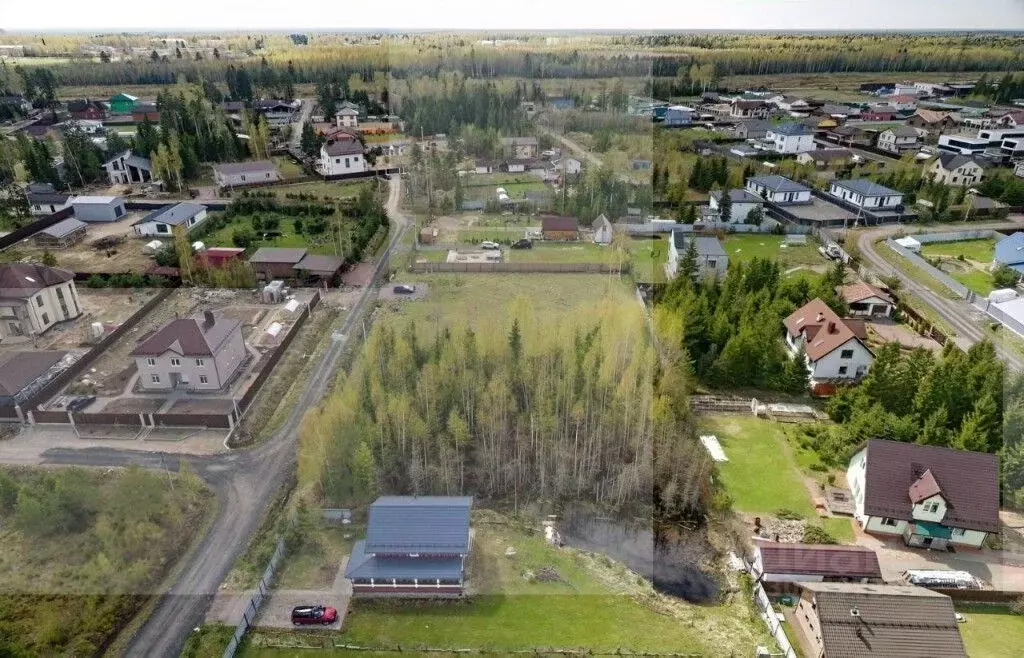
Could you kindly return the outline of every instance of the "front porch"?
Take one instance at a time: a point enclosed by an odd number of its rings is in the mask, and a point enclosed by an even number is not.
[[[907,524],[903,534],[904,541],[908,546],[943,551],[952,550],[952,528],[937,523],[924,521],[916,521]]]

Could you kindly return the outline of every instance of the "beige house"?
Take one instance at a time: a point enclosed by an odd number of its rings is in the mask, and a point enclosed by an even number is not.
[[[139,385],[143,390],[152,391],[176,390],[217,391],[228,385],[241,368],[246,359],[247,351],[242,335],[240,321],[217,316],[211,311],[206,311],[202,316],[175,319],[140,343],[132,353],[139,371]]]
[[[79,317],[82,311],[72,272],[42,265],[26,263],[8,263],[0,266],[0,339],[5,340],[18,337],[42,334],[57,323]]]
[[[981,181],[984,174],[983,168],[971,157],[966,155],[947,153],[943,153],[927,168],[928,176],[934,181],[949,185],[972,185]]]

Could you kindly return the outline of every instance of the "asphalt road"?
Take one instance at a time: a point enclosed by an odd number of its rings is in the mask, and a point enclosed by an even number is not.
[[[934,310],[936,314],[948,323],[957,331],[957,343],[965,347],[981,341],[987,336],[984,327],[992,321],[974,306],[962,299],[950,299],[936,293],[926,286],[917,282],[882,258],[876,251],[876,241],[896,233],[903,227],[889,226],[861,233],[858,240],[863,262],[878,274],[885,275],[895,275],[900,279],[903,289],[911,292]],[[996,342],[996,350],[1011,368],[1018,371],[1024,369],[1024,361],[1012,351],[1004,349]],[[975,228],[989,228],[1006,226],[1005,221],[997,224],[978,224]],[[878,249],[888,249],[883,244]]]
[[[126,653],[131,656],[164,657],[178,656],[192,629],[200,625],[218,588],[262,521],[265,511],[296,465],[299,424],[305,412],[319,401],[335,378],[339,359],[352,335],[355,322],[376,295],[374,285],[365,288],[358,300],[334,332],[334,340],[312,373],[296,405],[280,428],[265,444],[253,449],[206,457],[187,457],[179,454],[100,448],[80,449],[52,449],[43,453],[43,462],[50,464],[97,466],[119,466],[134,464],[149,468],[177,470],[180,460],[186,460],[214,491],[218,501],[218,514],[197,547],[178,564],[179,576],[171,589],[163,595],[151,616],[130,641]],[[387,248],[376,263],[374,281],[378,280],[388,263],[391,254],[411,222],[399,209],[401,180],[396,177],[391,182],[387,208],[396,230]]]

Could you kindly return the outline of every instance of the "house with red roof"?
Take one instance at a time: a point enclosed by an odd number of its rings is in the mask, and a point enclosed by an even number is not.
[[[794,312],[784,320],[786,344],[792,355],[797,356],[802,348],[811,378],[812,387],[822,383],[833,383],[839,381],[855,381],[867,374],[873,360],[873,355],[866,345],[867,334],[863,319],[841,318],[820,299],[816,298]]]
[[[866,547],[851,545],[797,544],[774,542],[761,542],[755,549],[751,573],[769,591],[783,591],[786,583],[832,582],[882,583],[883,579],[878,558],[874,550]]]
[[[895,307],[895,301],[893,297],[878,287],[862,282],[841,286],[836,289],[837,294],[848,304],[850,315],[872,317],[890,317]]]
[[[174,319],[140,342],[130,354],[135,358],[139,376],[139,386],[146,391],[192,390],[215,391],[226,387],[240,370],[248,354],[241,331],[241,323],[237,320],[217,315],[207,310],[202,316]]]
[[[908,546],[945,550],[952,546],[981,547],[988,534],[1000,532],[999,505],[999,463],[997,455],[879,439],[871,439],[855,453],[849,464],[847,478],[854,504],[855,518],[866,532],[903,538]]]

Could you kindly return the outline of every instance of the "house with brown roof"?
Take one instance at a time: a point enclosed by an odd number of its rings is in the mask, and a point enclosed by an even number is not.
[[[0,266],[0,340],[42,334],[57,323],[79,317],[83,312],[74,281],[74,272],[32,263],[7,263]]]
[[[206,311],[202,316],[174,319],[139,343],[131,354],[135,358],[139,376],[139,386],[145,391],[158,391],[177,390],[216,391],[226,387],[240,370],[248,354],[242,335],[240,321],[216,315],[213,311]]]
[[[344,261],[342,257],[331,255],[307,254],[293,266],[296,277],[303,282],[325,283],[329,285],[335,282],[339,277]]]
[[[545,240],[562,241],[574,241],[578,239],[579,235],[579,223],[577,217],[554,215],[541,215],[542,227],[542,235]]]
[[[748,119],[748,118],[759,119],[767,119],[771,112],[772,106],[768,105],[763,99],[736,99],[731,103],[730,112],[730,117]]]
[[[908,546],[945,550],[950,546],[980,547],[988,534],[1000,532],[999,509],[999,464],[997,455],[878,439],[865,442],[851,460],[846,474],[854,504],[854,516],[866,532],[902,537]]]
[[[877,555],[872,549],[861,546],[828,545],[820,544],[795,544],[772,542],[762,542],[755,549],[751,574],[764,585],[767,590],[777,589],[773,585],[808,582],[841,582],[882,583],[883,579]]]
[[[852,583],[805,583],[794,614],[797,630],[803,638],[804,655],[827,658],[967,658],[951,597],[924,588],[907,585],[883,585]]]
[[[837,294],[849,305],[850,315],[872,317],[890,317],[895,307],[895,301],[893,297],[878,287],[862,282],[841,286],[836,289]]]
[[[951,113],[933,110],[923,109],[919,109],[907,120],[906,125],[911,127],[925,130],[930,134],[935,135],[950,130],[956,126],[956,122]]]
[[[841,145],[854,146],[872,146],[872,136],[865,130],[857,126],[844,125],[832,129],[826,132],[826,139]]]
[[[278,279],[290,279],[295,275],[294,268],[306,255],[306,248],[283,248],[261,247],[249,258],[249,262],[259,279],[271,280]]]
[[[867,336],[863,320],[850,318],[840,318],[821,298],[816,298],[794,312],[784,320],[786,344],[794,358],[803,350],[813,386],[824,382],[847,381],[857,380],[867,374],[873,360],[873,355],[865,343]]]

